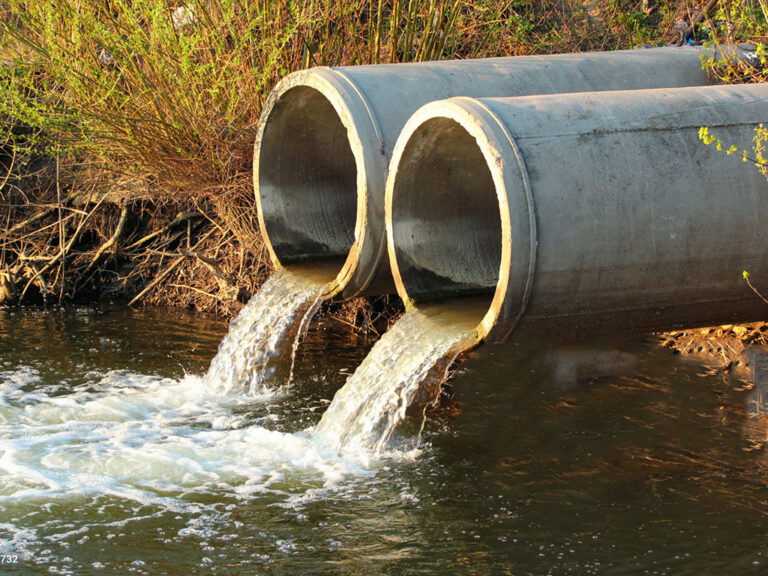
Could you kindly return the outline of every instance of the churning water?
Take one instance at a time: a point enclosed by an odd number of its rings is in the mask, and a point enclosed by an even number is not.
[[[124,537],[160,522],[161,545],[172,546],[190,538],[204,540],[209,533],[225,540],[238,538],[237,531],[220,535],[215,525],[235,507],[256,498],[288,503],[294,499],[321,498],[353,478],[370,476],[373,468],[339,455],[318,443],[307,432],[328,401],[305,397],[302,406],[285,406],[285,391],[212,385],[213,368],[204,376],[179,371],[171,354],[176,344],[196,351],[201,347],[196,334],[150,323],[166,346],[166,367],[150,361],[151,368],[141,373],[126,366],[143,367],[141,356],[152,353],[158,341],[137,349],[128,343],[146,334],[147,326],[126,321],[124,329],[90,323],[101,314],[83,310],[73,313],[40,312],[38,332],[21,329],[26,343],[3,330],[0,366],[0,533],[5,553],[23,557],[25,565],[60,566],[60,573],[73,573],[70,560],[51,551],[83,546],[92,539]],[[100,554],[84,565],[77,562],[77,571],[100,571],[111,564]],[[147,556],[137,554],[128,571],[143,573]],[[125,366],[108,365],[118,354]],[[213,343],[209,339],[202,348],[204,358]],[[288,423],[282,422],[282,412],[292,413]],[[307,367],[298,366],[303,379]],[[1,326],[7,329],[10,312]],[[188,351],[179,357],[190,361]],[[135,364],[127,357],[138,354]],[[62,506],[70,512],[59,514]]]
[[[368,343],[329,320],[314,323],[297,354],[293,385],[249,394],[245,388],[227,393],[209,386],[204,375],[224,331],[222,324],[176,311],[71,309],[0,311],[0,559],[2,572],[23,574],[124,575],[360,574],[513,573],[556,574],[760,574],[768,561],[768,426],[753,405],[766,395],[753,394],[760,385],[737,373],[724,374],[682,361],[643,339],[593,343],[637,358],[630,372],[604,377],[563,393],[553,391],[545,359],[557,354],[557,344],[520,335],[506,346],[480,348],[456,371],[451,405],[430,413],[419,450],[390,450],[364,460],[319,441],[321,416],[366,354]]]

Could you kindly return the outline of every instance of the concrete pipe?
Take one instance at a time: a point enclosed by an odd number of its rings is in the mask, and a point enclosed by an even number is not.
[[[740,154],[727,155],[699,141],[699,128],[706,125],[725,142],[750,148],[756,123],[768,119],[768,85],[742,85],[487,99],[457,98],[428,104],[417,111],[407,123],[395,147],[386,192],[386,218],[389,253],[398,292],[410,307],[434,299],[474,296],[484,302],[474,319],[480,339],[503,340],[522,318],[532,325],[546,321],[580,322],[583,328],[603,323],[641,329],[763,318],[768,316],[768,305],[752,292],[741,276],[748,269],[756,285],[768,288],[768,182],[751,163],[744,163]]]
[[[349,297],[364,293],[394,292],[387,256],[384,217],[384,193],[388,164],[397,136],[410,115],[421,106],[433,100],[457,96],[509,96],[605,90],[705,85],[707,77],[701,68],[700,51],[686,46],[644,50],[439,62],[313,69],[290,74],[275,87],[264,107],[255,143],[254,179],[261,231],[276,267],[289,267],[308,262],[322,268],[329,280],[328,294]]]

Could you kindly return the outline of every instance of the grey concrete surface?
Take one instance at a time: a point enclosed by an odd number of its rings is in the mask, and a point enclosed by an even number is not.
[[[328,294],[349,297],[364,293],[394,292],[387,256],[384,219],[384,192],[389,160],[399,132],[414,110],[431,101],[456,96],[509,96],[607,90],[705,85],[707,78],[701,67],[699,50],[688,46],[627,51],[503,58],[477,60],[313,69],[290,74],[277,85],[264,106],[254,150],[254,181],[261,229],[276,267],[316,262],[333,263],[337,272]]]
[[[386,192],[387,227],[390,257],[399,294],[411,305],[435,299],[468,296],[487,298],[487,313],[477,320],[480,337],[503,340],[522,318],[534,323],[583,317],[585,321],[658,328],[732,320],[747,320],[768,317],[768,305],[755,295],[743,279],[742,271],[749,270],[753,284],[768,290],[768,182],[755,166],[700,142],[699,129],[705,125],[726,144],[750,149],[756,123],[768,119],[768,85],[740,85],[536,96],[504,99],[457,98],[431,103],[418,110],[407,123],[395,147]]]

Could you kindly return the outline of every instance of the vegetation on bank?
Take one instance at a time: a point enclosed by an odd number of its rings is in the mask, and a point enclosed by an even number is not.
[[[222,0],[0,0],[0,240],[0,302],[76,300],[97,295],[139,302],[170,303],[227,314],[234,312],[269,273],[269,262],[258,232],[251,180],[252,147],[261,106],[274,83],[292,70],[319,65],[342,65],[625,48],[682,41],[690,27],[694,38],[726,42],[767,36],[764,1],[718,0],[699,6],[693,1],[607,0],[547,2],[542,0],[350,0],[268,1]],[[712,62],[707,64],[724,80],[763,78],[760,65],[743,71]],[[356,301],[336,312],[354,324],[373,312]]]

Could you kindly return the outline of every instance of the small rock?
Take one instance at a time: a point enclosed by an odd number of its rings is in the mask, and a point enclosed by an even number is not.
[[[733,326],[732,331],[736,336],[740,338],[744,336],[747,332],[748,331],[746,327],[742,326]]]
[[[12,302],[15,297],[15,283],[14,278],[10,272],[6,270],[2,270],[0,273],[0,304],[7,304]]]

